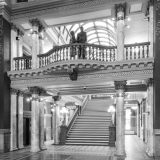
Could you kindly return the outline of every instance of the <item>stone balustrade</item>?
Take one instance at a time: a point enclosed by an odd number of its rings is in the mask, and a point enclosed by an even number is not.
[[[75,44],[70,44],[59,46],[54,46],[54,48],[44,54],[37,55],[38,59],[38,64],[39,68],[41,68],[50,64],[62,61],[66,61],[79,60],[77,59],[84,60],[91,60],[91,61],[95,60],[99,61],[110,62],[117,61],[117,46],[104,46],[92,44],[82,43],[73,43]],[[141,43],[129,44],[124,46],[124,59],[127,60],[131,60],[145,58],[149,58],[149,47],[150,43],[148,42],[144,42],[146,43]],[[32,58],[28,56],[29,57],[18,57],[14,58],[14,70],[24,70],[31,69],[32,63]],[[85,57],[79,57],[81,51],[82,55],[84,52]]]

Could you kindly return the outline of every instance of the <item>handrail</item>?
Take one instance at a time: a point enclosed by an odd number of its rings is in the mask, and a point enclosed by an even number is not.
[[[142,43],[137,43],[129,44],[125,44],[124,47],[136,46],[149,45],[150,45],[150,42],[144,42]]]
[[[69,131],[76,118],[77,117],[79,112],[79,108],[76,108],[76,109],[68,124],[67,127],[67,135]]]
[[[89,95],[87,95],[84,99],[84,101],[82,103],[81,114],[83,112],[84,108],[85,108],[89,98]]]

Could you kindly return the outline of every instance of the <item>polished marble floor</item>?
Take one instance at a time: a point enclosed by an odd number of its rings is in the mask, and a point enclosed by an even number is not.
[[[114,154],[115,148],[111,147],[103,146],[61,146],[57,145],[47,146],[47,150],[42,151],[34,154],[30,152],[30,148],[28,147],[24,149],[16,151],[3,154],[0,154],[0,160],[154,160],[151,158],[149,158],[145,152],[145,146],[142,140],[141,140],[135,135],[127,135],[126,138],[126,157],[118,157],[114,156]],[[160,160],[160,157],[159,159],[156,160]]]

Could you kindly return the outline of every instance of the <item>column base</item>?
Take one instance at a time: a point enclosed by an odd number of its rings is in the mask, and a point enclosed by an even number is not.
[[[24,148],[23,144],[22,146],[19,146],[18,149],[23,149]]]
[[[125,157],[126,157],[126,152],[124,151],[116,151],[114,155],[116,156]]]
[[[19,149],[15,147],[15,148],[10,149],[10,151],[15,151]]]
[[[48,149],[44,146],[41,146],[40,148],[41,150],[45,150]]]
[[[35,153],[40,151],[40,149],[31,149],[30,152]]]

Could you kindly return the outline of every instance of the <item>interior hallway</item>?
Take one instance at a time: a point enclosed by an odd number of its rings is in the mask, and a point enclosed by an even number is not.
[[[29,151],[30,149],[29,147],[21,150],[7,153],[3,154],[0,154],[0,160],[49,160],[154,160],[151,158],[149,158],[145,152],[145,146],[142,140],[140,139],[135,135],[126,135],[126,150],[127,156],[125,157],[118,157],[114,156],[114,153],[115,149],[107,146],[66,146],[55,145],[51,146],[47,146],[47,150],[40,152],[34,154]]]

